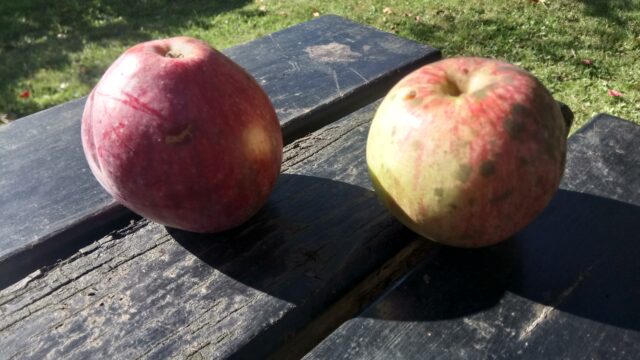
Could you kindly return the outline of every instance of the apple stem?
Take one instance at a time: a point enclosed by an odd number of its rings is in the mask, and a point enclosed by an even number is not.
[[[183,58],[184,56],[180,51],[174,50],[169,50],[165,55],[166,57],[173,58]]]

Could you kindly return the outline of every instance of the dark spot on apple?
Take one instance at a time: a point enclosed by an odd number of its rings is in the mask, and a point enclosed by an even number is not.
[[[472,167],[468,164],[463,164],[458,167],[457,173],[456,171],[456,177],[459,181],[463,183],[467,182],[470,177],[472,173]]]
[[[397,130],[395,126],[392,128],[391,135],[393,137],[394,137],[396,133],[396,129]]]
[[[441,198],[442,197],[444,196],[444,189],[439,187],[434,189],[434,195]]]
[[[476,204],[477,200],[475,197],[470,197],[467,201],[469,205],[470,206],[474,206]]]
[[[507,190],[492,198],[491,198],[490,202],[496,204],[496,203],[500,203],[505,201],[512,196],[513,192],[513,189],[509,189]]]
[[[486,178],[494,175],[496,171],[496,168],[495,161],[491,160],[485,160],[480,166],[480,172],[482,176]]]
[[[454,203],[449,203],[448,206],[450,210],[454,211],[458,209],[458,205]]]
[[[512,106],[511,111],[511,116],[515,118],[519,119],[528,114],[528,108],[522,104],[518,103],[516,103]]]
[[[410,91],[406,93],[403,97],[404,100],[414,100],[416,98],[417,94],[418,93],[414,90],[410,90]]]
[[[525,157],[521,156],[519,156],[517,160],[518,161],[518,165],[520,168],[528,166],[530,164],[530,160]]]
[[[503,123],[503,127],[510,137],[514,140],[520,141],[525,130],[525,126],[523,121],[517,118],[509,117]]]
[[[413,107],[417,107],[421,105],[423,105],[422,104],[424,100],[423,98],[415,98],[411,100],[410,99],[409,105]]]

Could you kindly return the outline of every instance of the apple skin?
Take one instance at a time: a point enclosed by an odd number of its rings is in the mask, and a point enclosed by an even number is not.
[[[418,234],[437,242],[458,247],[479,247],[498,243],[513,235],[535,219],[548,204],[558,187],[564,170],[568,129],[559,106],[545,87],[531,74],[513,65],[493,59],[460,57],[442,60],[425,66],[406,76],[391,89],[377,110],[369,131],[366,150],[366,160],[374,188],[381,201],[398,220]]]
[[[282,159],[282,133],[275,111],[267,95],[251,76],[237,64],[202,41],[186,37],[177,37],[138,44],[124,52],[108,69],[88,97],[82,117],[81,135],[84,152],[91,170],[99,182],[116,200],[136,213],[166,226],[196,232],[219,232],[244,223],[264,205],[278,177]]]

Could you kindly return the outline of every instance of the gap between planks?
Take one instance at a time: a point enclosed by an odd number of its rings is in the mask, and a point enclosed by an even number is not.
[[[269,356],[270,360],[281,360],[299,359],[304,356],[346,321],[357,315],[384,293],[393,289],[394,285],[400,284],[399,280],[406,276],[415,266],[429,258],[434,257],[440,247],[435,243],[426,239],[420,238],[416,235],[416,239],[388,260],[379,268],[366,277],[344,296],[315,318],[300,331],[289,338],[273,353]]]

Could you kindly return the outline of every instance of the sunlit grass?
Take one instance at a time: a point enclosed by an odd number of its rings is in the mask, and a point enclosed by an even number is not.
[[[500,58],[522,66],[537,76],[552,92],[557,99],[568,104],[576,114],[576,129],[597,113],[606,112],[640,123],[640,0],[581,1],[571,0],[505,0],[483,1],[438,0],[430,1],[327,1],[314,3],[292,0],[270,1],[188,1],[150,0],[137,2],[64,0],[51,7],[47,1],[26,0],[21,2],[1,2],[0,8],[0,113],[5,118],[19,117],[87,94],[110,63],[126,48],[143,40],[180,35],[200,37],[219,49],[232,46],[323,14],[332,13],[442,49],[445,56],[482,56]],[[612,89],[622,93],[618,98],[608,94]],[[26,90],[30,90],[28,99],[19,96]]]

